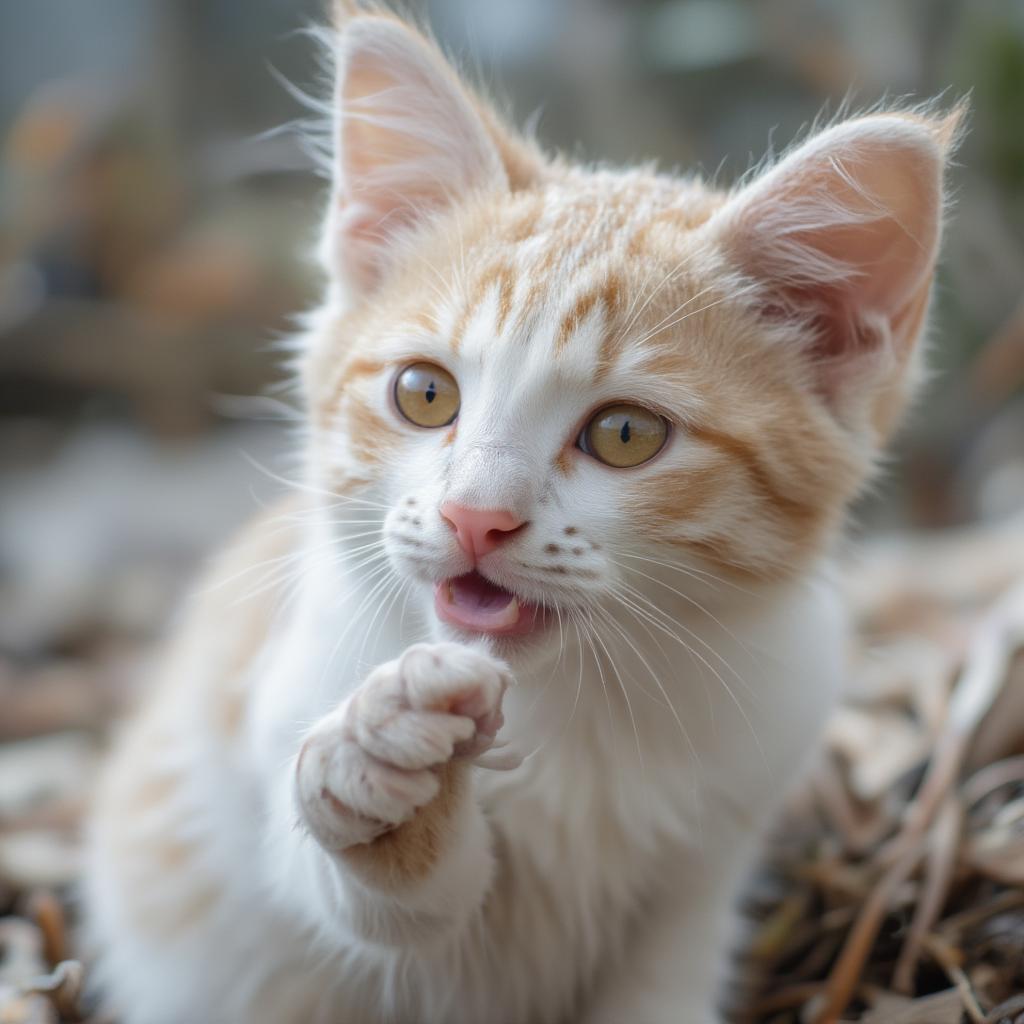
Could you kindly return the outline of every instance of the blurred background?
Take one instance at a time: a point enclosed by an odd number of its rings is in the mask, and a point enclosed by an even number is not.
[[[295,123],[308,116],[294,90],[322,97],[329,91],[306,27],[324,19],[321,0],[36,0],[0,3],[0,741],[57,731],[58,758],[36,743],[36,761],[0,748],[0,818],[37,805],[38,787],[52,783],[61,794],[55,820],[72,820],[93,750],[80,736],[105,724],[206,552],[280,487],[274,476],[294,472],[290,404],[274,349],[298,312],[314,302],[321,282],[308,258],[324,193]],[[858,512],[859,529],[924,533],[966,524],[999,524],[1024,508],[1024,8],[1022,0],[537,0],[431,0],[407,5],[428,19],[447,48],[504,99],[519,122],[534,116],[541,141],[583,157],[623,164],[655,157],[664,168],[698,169],[725,182],[849,95],[855,108],[889,97],[971,97],[970,128],[953,174],[955,195],[938,287],[930,388],[904,433],[885,480]],[[0,834],[0,912],[11,887],[66,879],[74,852],[30,824]]]

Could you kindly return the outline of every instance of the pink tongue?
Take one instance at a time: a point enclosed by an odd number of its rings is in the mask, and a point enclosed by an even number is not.
[[[451,589],[451,602],[454,606],[474,611],[496,612],[508,606],[513,601],[513,594],[495,585],[477,573],[473,572],[464,576],[455,578],[449,581]]]
[[[475,571],[440,583],[435,587],[435,610],[440,620],[472,632],[494,635],[526,634],[543,624],[543,616],[535,606],[517,599],[515,595],[491,582]]]

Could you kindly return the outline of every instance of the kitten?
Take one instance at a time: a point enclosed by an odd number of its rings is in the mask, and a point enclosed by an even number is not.
[[[124,1024],[181,1022],[475,1024],[710,1024],[732,931],[732,905],[765,823],[806,761],[841,686],[846,625],[828,563],[848,502],[861,489],[915,384],[943,213],[943,178],[960,113],[880,112],[829,126],[731,192],[644,170],[594,170],[549,157],[505,126],[457,77],[431,41],[388,13],[338,15],[334,178],[321,249],[330,284],[304,340],[300,367],[309,416],[307,476],[284,507],[253,526],[214,569],[145,708],[128,725],[108,765],[90,832],[85,889],[88,924],[108,1005]]]

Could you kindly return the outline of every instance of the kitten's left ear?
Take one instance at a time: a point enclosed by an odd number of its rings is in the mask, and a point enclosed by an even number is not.
[[[350,4],[338,5],[335,157],[333,191],[325,241],[328,262],[354,293],[371,291],[395,257],[396,236],[480,189],[509,187],[510,174],[506,167],[513,142],[502,137],[497,120],[460,81],[435,45],[420,33],[391,14],[362,14]]]
[[[887,433],[902,401],[906,372],[923,326],[939,244],[944,204],[943,173],[955,142],[962,108],[942,118],[896,113],[867,116],[833,126],[814,137],[728,200],[706,225],[735,266],[756,282],[767,316],[792,318],[813,329],[810,356],[817,386],[842,420],[872,419],[879,433]]]

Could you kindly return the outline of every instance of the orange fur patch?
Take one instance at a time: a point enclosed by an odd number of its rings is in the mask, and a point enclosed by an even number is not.
[[[539,223],[543,210],[543,203],[539,195],[531,195],[528,199],[524,210],[510,226],[507,233],[507,241],[513,245],[518,245],[534,234]]]
[[[162,938],[182,934],[218,905],[220,886],[204,868],[202,838],[197,836],[186,796],[185,778],[167,767],[180,759],[174,745],[189,742],[189,735],[176,737],[166,727],[182,711],[178,703],[181,686],[198,687],[203,692],[209,727],[224,741],[236,741],[248,699],[246,669],[267,640],[280,588],[258,586],[262,564],[295,549],[298,526],[290,522],[307,500],[298,495],[280,503],[248,526],[210,571],[207,582],[197,588],[198,597],[190,609],[191,625],[179,637],[144,714],[136,720],[116,749],[98,786],[96,805],[104,856],[121,875],[125,914],[140,934]]]
[[[389,451],[393,449],[400,440],[401,436],[399,429],[381,418],[369,405],[356,395],[350,393],[346,400],[346,431],[349,447],[354,457],[365,464],[376,465],[382,462]]]
[[[330,425],[345,394],[355,381],[367,376],[373,376],[384,372],[388,364],[380,359],[364,356],[357,356],[344,362],[328,391],[318,405],[318,419],[321,425],[326,427]]]
[[[106,859],[117,865],[124,882],[124,909],[131,923],[141,934],[162,937],[179,934],[208,912],[217,899],[217,890],[198,862],[203,854],[198,840],[184,838],[190,831],[189,810],[181,801],[184,779],[180,776],[157,772],[151,762],[167,757],[170,738],[154,731],[151,721],[142,721],[101,781],[99,810],[108,812],[103,840]],[[174,878],[177,884],[169,885],[168,878]]]
[[[344,860],[368,884],[379,889],[397,891],[424,880],[452,841],[455,816],[461,800],[466,799],[468,765],[449,762],[438,769],[441,780],[441,789],[433,801],[418,810],[410,821],[368,844],[352,847],[343,853]]]
[[[616,275],[610,275],[599,285],[583,293],[563,318],[556,335],[555,346],[556,355],[562,351],[590,314],[599,306],[603,309],[607,320],[615,314],[621,302],[622,282]]]
[[[502,332],[512,311],[516,280],[514,268],[505,259],[497,259],[486,266],[484,270],[474,281],[456,319],[450,338],[450,349],[456,355],[460,350],[467,325],[492,290],[497,288],[497,313],[495,323],[496,334]]]
[[[468,304],[471,310],[478,308],[488,293],[496,286],[498,294],[496,323],[495,324],[497,333],[501,333],[511,312],[515,283],[514,269],[505,261],[496,261],[484,271],[477,282]]]
[[[593,377],[593,384],[597,386],[604,382],[612,371],[620,355],[625,344],[625,338],[623,332],[614,330],[607,330],[602,339],[598,352]]]
[[[574,469],[574,464],[571,450],[567,447],[563,447],[556,456],[554,462],[555,467],[563,476],[567,477],[571,475]]]
[[[800,524],[809,525],[820,517],[818,509],[783,491],[763,464],[754,446],[746,441],[729,434],[706,427],[691,427],[690,432],[700,440],[720,450],[741,464],[769,502],[785,515]]]
[[[682,473],[674,472],[663,473],[645,481],[641,503],[644,515],[650,517],[657,523],[673,524],[687,518],[693,519],[711,507],[718,496],[721,488],[721,471],[719,467],[711,467]]]

